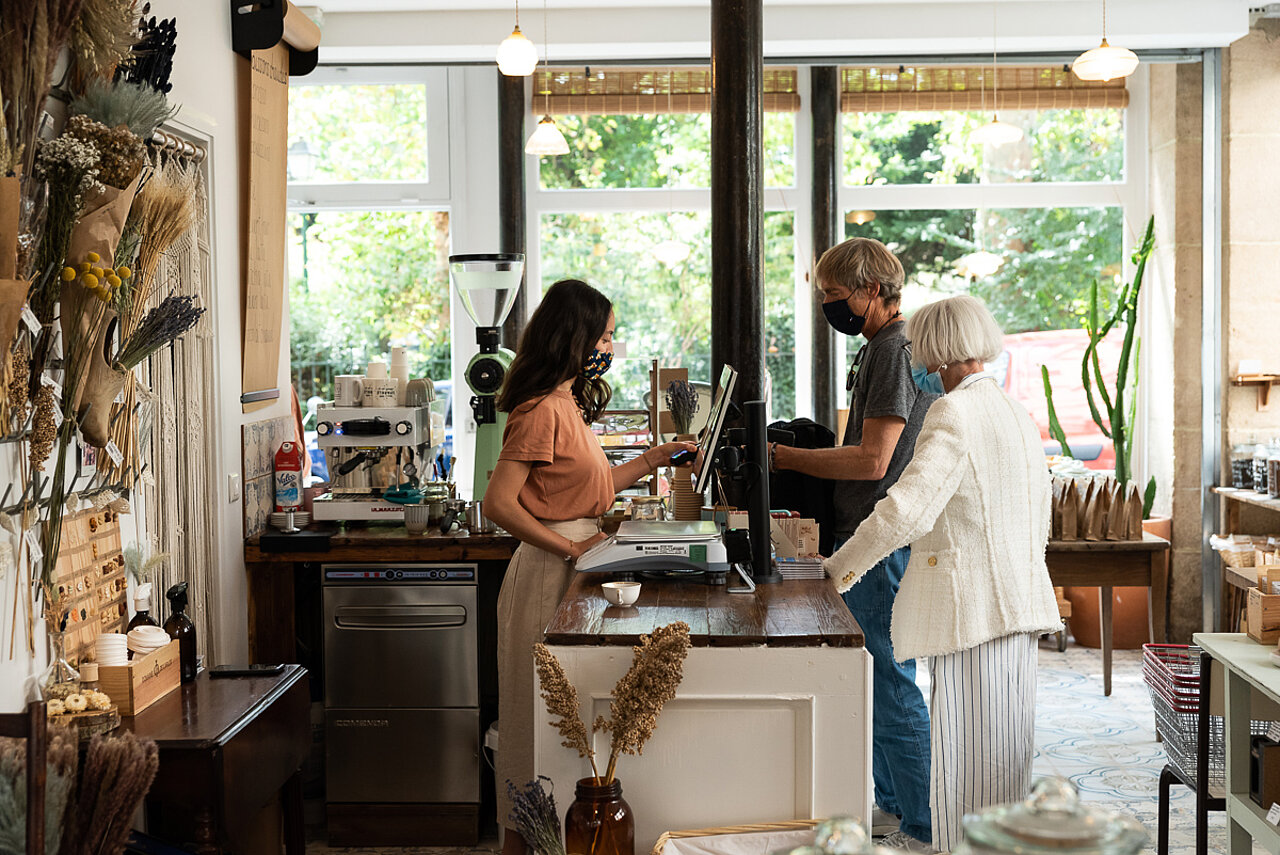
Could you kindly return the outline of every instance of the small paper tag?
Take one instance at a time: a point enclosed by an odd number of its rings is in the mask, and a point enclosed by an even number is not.
[[[39,320],[29,306],[24,306],[21,313],[21,318],[23,322],[28,328],[33,335],[39,333],[41,326]]]
[[[1266,816],[1266,821],[1274,826],[1280,826],[1280,803],[1273,803]]]
[[[123,388],[116,396],[113,401],[114,404],[123,404],[124,400],[124,393]]]
[[[123,461],[123,454],[114,442],[109,440],[104,449],[109,457],[115,465],[119,466]]]
[[[24,534],[24,539],[27,545],[29,555],[32,562],[39,562],[43,557],[43,553],[39,539],[34,529],[27,529]]]
[[[56,387],[55,388],[59,386],[58,382],[47,373],[42,373],[40,379],[42,386]]]

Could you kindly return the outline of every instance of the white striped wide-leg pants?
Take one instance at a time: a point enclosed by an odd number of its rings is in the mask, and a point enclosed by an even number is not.
[[[949,852],[962,841],[961,817],[997,804],[1024,800],[1028,796],[1034,748],[1034,723],[1037,652],[1037,634],[1019,633],[996,639],[957,653],[931,658],[932,677],[930,707],[931,735],[931,799],[932,845],[941,852]]]

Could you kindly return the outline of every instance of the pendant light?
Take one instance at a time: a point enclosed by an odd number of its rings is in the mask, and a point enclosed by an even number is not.
[[[549,45],[547,38],[547,2],[544,0],[544,52],[543,56],[544,114],[525,146],[526,153],[539,156],[553,156],[568,154],[569,148],[567,141],[549,113],[550,78],[548,69]]]
[[[518,76],[523,77],[531,75],[536,69],[538,61],[536,46],[521,32],[519,25],[518,0],[515,1],[515,25],[511,35],[500,44],[497,52],[496,59],[500,72],[507,76]]]
[[[1015,126],[998,120],[998,54],[996,48],[996,6],[993,2],[993,108],[992,121],[972,132],[968,138],[974,143],[1000,146],[1020,140],[1023,136],[1023,131]],[[982,82],[982,93],[983,111],[985,114],[985,78]]]
[[[1102,39],[1099,47],[1086,51],[1076,58],[1072,64],[1072,71],[1079,79],[1089,81],[1108,81],[1129,76],[1135,71],[1139,63],[1138,57],[1129,49],[1112,46],[1108,43],[1106,36],[1106,0],[1102,0]]]
[[[673,237],[663,241],[653,247],[651,251],[654,257],[667,267],[672,267],[685,261],[691,255],[691,247],[685,243]],[[669,68],[668,73],[668,115],[672,115],[673,70]],[[669,208],[669,214],[668,223],[672,223],[674,219],[673,200],[670,174],[668,174]]]

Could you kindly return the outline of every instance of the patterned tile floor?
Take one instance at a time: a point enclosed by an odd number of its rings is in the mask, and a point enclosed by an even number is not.
[[[1115,651],[1113,666],[1113,692],[1110,698],[1102,696],[1101,651],[1071,645],[1062,654],[1047,639],[1040,647],[1034,775],[1061,775],[1075,781],[1084,799],[1095,805],[1132,816],[1147,828],[1152,838],[1147,852],[1154,853],[1157,812],[1157,781],[1166,759],[1162,746],[1155,741],[1150,701],[1141,677],[1141,651]],[[308,842],[308,855],[408,855],[489,855],[498,849],[496,841],[485,841],[475,849],[424,848],[332,848],[323,843],[323,829],[314,829],[317,839]],[[1171,801],[1170,855],[1194,855],[1194,799],[1188,789],[1175,787]],[[1226,852],[1225,814],[1210,814],[1209,852]],[[927,693],[927,669],[921,668],[923,687]]]

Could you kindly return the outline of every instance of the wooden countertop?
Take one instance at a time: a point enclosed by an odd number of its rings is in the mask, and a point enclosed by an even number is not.
[[[300,562],[369,561],[385,562],[428,561],[509,560],[520,541],[507,534],[460,535],[456,534],[442,535],[432,529],[424,535],[410,535],[402,525],[372,524],[340,528],[332,524],[313,524],[307,528],[308,532],[332,532],[327,549],[317,548],[283,551],[263,551],[258,535],[245,540],[245,564],[290,564]]]
[[[609,579],[605,574],[578,573],[546,630],[546,643],[556,645],[635,645],[643,634],[677,620],[689,624],[693,646],[740,646],[763,645],[785,647],[828,646],[853,648],[865,646],[862,632],[830,580],[791,581],[759,586],[754,594],[728,594],[724,586],[676,579],[642,580],[641,594],[636,606],[625,608],[610,605],[601,594],[600,583]]]

